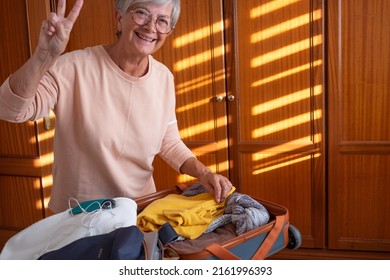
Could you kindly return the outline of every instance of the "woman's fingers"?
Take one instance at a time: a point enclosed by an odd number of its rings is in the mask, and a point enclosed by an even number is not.
[[[67,18],[69,20],[73,23],[75,22],[78,17],[80,12],[83,5],[83,0],[77,0],[75,4],[69,13],[69,14]],[[65,0],[61,0],[64,1],[65,3]]]
[[[214,194],[215,201],[219,203],[223,201],[226,197],[232,187],[232,185],[230,181],[225,177],[221,175],[213,173],[209,173],[211,174],[208,174],[201,180],[203,185],[209,192]]]
[[[60,17],[63,18],[65,17],[66,5],[66,0],[59,0],[58,2],[56,14]]]

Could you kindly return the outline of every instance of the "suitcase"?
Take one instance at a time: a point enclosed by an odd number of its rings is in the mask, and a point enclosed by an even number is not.
[[[289,223],[289,216],[288,209],[277,204],[252,197],[262,204],[267,209],[270,214],[270,221],[266,224],[225,241],[218,243],[212,242],[194,250],[193,252],[177,252],[171,244],[166,245],[164,250],[168,252],[173,252],[178,255],[178,259],[187,260],[256,260],[264,259],[280,251],[285,248],[292,249],[296,249],[300,247],[302,239],[299,230]],[[187,187],[184,185],[178,185],[176,187],[164,190],[135,199],[138,209],[137,211],[140,212],[153,201],[164,197],[169,194],[179,194]]]

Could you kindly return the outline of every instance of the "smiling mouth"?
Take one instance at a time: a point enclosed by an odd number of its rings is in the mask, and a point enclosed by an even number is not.
[[[143,40],[149,43],[152,43],[156,41],[156,39],[150,38],[144,36],[139,33],[136,32],[137,37],[138,37]]]

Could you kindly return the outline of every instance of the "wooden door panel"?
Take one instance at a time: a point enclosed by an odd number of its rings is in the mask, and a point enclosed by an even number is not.
[[[40,184],[40,179],[31,177],[9,176],[0,176],[0,193],[1,191],[0,199],[1,203],[0,204],[0,224],[3,226],[8,228],[21,229],[28,226],[34,222],[42,218],[43,211],[42,210],[42,200]]]
[[[385,0],[363,1],[339,1],[328,1],[329,41],[329,230],[329,248],[336,249],[390,251],[390,230],[384,223],[390,218],[390,211],[388,206],[390,178],[388,170],[390,163],[390,136],[388,121],[390,117],[389,103],[390,81],[390,52],[388,47],[390,42],[390,2]]]
[[[1,81],[4,81],[7,77],[21,66],[27,59],[30,53],[28,42],[28,30],[26,14],[27,13],[25,1],[12,1],[6,0],[0,2],[0,9],[1,13],[0,20],[0,28],[2,39],[0,42],[1,51],[0,56],[1,61],[0,74]]]
[[[34,121],[21,124],[17,124],[0,121],[0,249],[12,235],[46,216],[43,209],[44,203],[42,181],[42,161],[37,130],[40,129]],[[37,1],[5,0],[0,2],[0,32],[2,36],[0,43],[0,78],[2,82],[22,65],[28,59],[35,48],[42,20],[46,18],[48,5],[48,1]],[[33,35],[36,39],[32,40]]]
[[[323,47],[322,25],[323,25],[322,1],[253,1],[226,1],[227,22],[234,22],[234,28],[227,34],[227,43],[235,47],[228,53],[227,64],[231,79],[228,83],[228,94],[236,97],[233,102],[228,103],[230,120],[229,129],[233,144],[229,147],[233,160],[233,167],[231,171],[233,181],[243,192],[284,205],[290,210],[290,221],[301,230],[304,247],[325,247],[325,229],[324,124]]]
[[[367,154],[351,154],[338,155],[337,167],[338,173],[330,167],[330,181],[332,184],[329,188],[329,248],[334,249],[363,250],[376,251],[390,251],[390,228],[386,226],[386,222],[390,216],[390,209],[388,205],[390,194],[388,187],[390,180],[390,175],[386,166],[390,166],[390,156]]]
[[[241,154],[240,167],[240,172],[242,175],[242,183],[241,188],[244,193],[249,193],[255,197],[264,198],[269,201],[277,202],[281,205],[287,205],[292,217],[291,221],[295,226],[299,225],[299,229],[302,233],[306,233],[305,238],[313,242],[314,236],[308,235],[316,225],[312,217],[315,213],[311,210],[315,202],[315,197],[312,197],[311,182],[313,175],[309,176],[302,176],[302,174],[311,174],[312,170],[311,161],[312,161],[310,153],[304,157],[302,155],[292,154],[268,153],[270,154],[260,153],[251,153],[249,154]]]
[[[42,191],[39,177],[34,177],[6,176],[0,175],[0,250],[8,239],[13,235],[32,224],[44,218]]]
[[[313,50],[310,40],[315,39],[310,36],[310,18],[309,1],[273,1],[280,6],[274,13],[269,11],[276,8],[266,1],[246,1],[237,5],[238,25],[238,30],[236,35],[238,39],[238,57],[241,69],[238,73],[240,100],[239,122],[240,128],[239,141],[244,142],[250,142],[254,143],[272,141],[310,140],[311,110],[311,86],[310,82],[311,70],[309,66],[311,52],[318,52],[321,47],[321,39],[315,40],[317,50]],[[289,25],[297,20],[296,26]],[[319,63],[316,67],[322,67]]]
[[[0,42],[0,59],[1,63],[0,72],[0,79],[1,83],[4,81],[26,61],[30,57],[28,23],[26,15],[27,9],[25,1],[8,1],[1,1],[0,6],[1,15],[0,18],[0,33],[3,39]],[[0,144],[0,154],[2,157],[11,156],[37,156],[37,145],[35,137],[35,129],[33,123],[21,124],[14,124],[0,121],[0,129],[1,133]]]
[[[34,122],[29,122],[22,124],[17,124],[4,121],[0,121],[0,129],[1,133],[0,142],[0,154],[4,157],[13,157],[17,156],[34,157],[38,157],[38,147],[36,135],[36,127]]]
[[[116,31],[117,31],[114,19],[114,0],[94,0],[92,1],[85,1],[79,16],[74,25],[66,51],[71,51],[101,44],[111,44],[116,38]],[[75,0],[67,0],[67,14],[75,3]],[[51,0],[53,7],[57,7],[58,0]]]
[[[388,122],[383,120],[390,120],[390,111],[387,107],[390,103],[390,84],[389,80],[390,66],[390,53],[389,49],[390,41],[390,11],[390,2],[385,0],[376,0],[371,2],[363,1],[350,2],[346,1],[338,1],[342,7],[339,13],[342,22],[336,22],[341,28],[338,39],[341,48],[338,61],[342,63],[338,73],[342,76],[338,78],[340,94],[340,128],[345,128],[340,131],[341,141],[381,141],[390,142],[390,132]]]
[[[226,98],[221,102],[216,102],[215,96],[226,96],[225,84],[226,80],[224,68],[224,57],[222,7],[221,1],[207,0],[181,1],[181,15],[178,23],[173,32],[167,39],[163,47],[153,57],[165,64],[174,74],[176,86],[176,99],[177,103],[176,110],[180,134],[184,142],[196,155],[202,162],[213,170],[228,176],[227,135]],[[155,172],[154,177],[158,188],[170,187],[178,183],[192,182],[194,178],[180,175],[168,167],[159,158],[154,162]]]

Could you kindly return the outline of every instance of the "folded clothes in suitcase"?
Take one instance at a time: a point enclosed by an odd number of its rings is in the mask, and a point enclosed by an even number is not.
[[[298,248],[301,241],[299,231],[289,224],[288,210],[280,205],[252,198],[257,204],[261,204],[267,214],[266,220],[257,215],[256,222],[242,228],[237,226],[241,221],[224,224],[209,231],[210,227],[203,231],[206,227],[201,223],[196,226],[196,230],[190,229],[191,234],[185,239],[183,232],[176,232],[174,225],[166,222],[151,232],[144,232],[144,225],[140,225],[138,220],[145,209],[152,204],[172,195],[182,196],[193,190],[182,186],[158,192],[133,200],[126,198],[103,199],[102,205],[98,200],[82,202],[78,205],[63,212],[49,217],[35,223],[12,237],[5,245],[0,255],[0,259],[103,259],[121,258],[157,259],[263,259],[287,247],[291,249]],[[209,197],[207,203],[215,216],[210,217],[206,215],[199,220],[209,221],[213,220],[210,225],[220,218],[222,207],[224,212],[231,206],[230,202],[238,198],[245,200],[245,196],[235,193],[230,195],[222,205],[214,202],[211,194],[202,194],[201,197]],[[182,213],[187,213],[186,204],[176,205],[170,199],[166,208],[163,203],[164,210],[170,209],[170,215],[180,219]],[[136,233],[141,230],[138,235],[139,253],[133,252],[135,248],[133,243],[135,239],[131,236],[127,237],[128,231]],[[191,201],[196,209],[199,200]],[[109,208],[105,207],[105,201],[110,201]],[[260,221],[265,223],[259,226],[254,226]],[[198,219],[197,215],[190,216],[194,219]],[[257,213],[249,211],[253,217]],[[99,207],[92,207],[99,203]]]
[[[299,248],[301,241],[301,237],[299,231],[289,223],[289,214],[287,208],[277,204],[253,198],[264,206],[268,211],[270,215],[270,219],[266,224],[237,235],[235,230],[230,223],[217,229],[212,232],[205,233],[195,239],[187,239],[169,243],[164,246],[164,254],[166,258],[176,257],[178,259],[188,260],[201,259],[227,259],[231,260],[244,259],[264,259],[285,248],[294,249]],[[153,202],[163,198],[171,194],[181,194],[186,187],[182,184],[177,187],[161,191],[136,199],[138,210],[139,214]]]

